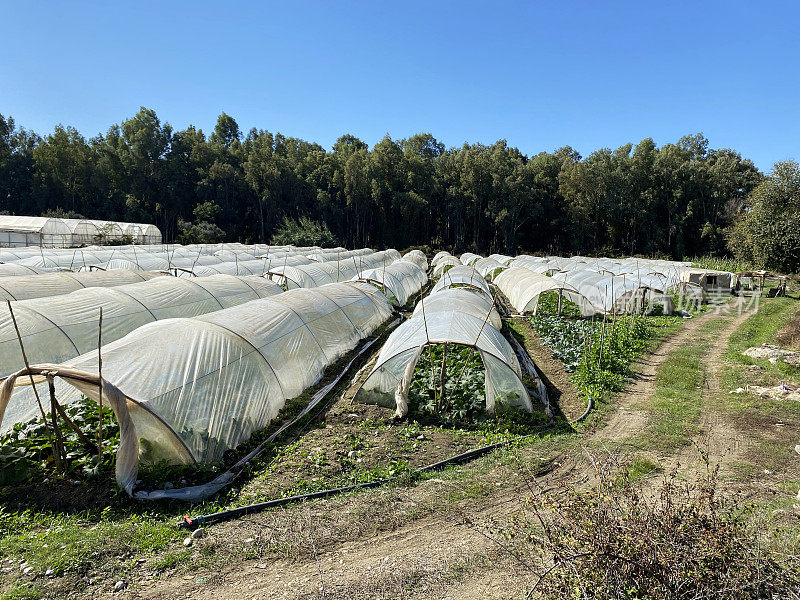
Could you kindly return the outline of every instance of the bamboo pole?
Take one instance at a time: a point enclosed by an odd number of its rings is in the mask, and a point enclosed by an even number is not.
[[[33,375],[30,371],[30,365],[24,347],[20,331],[12,308],[11,301],[7,299],[7,304],[19,343],[21,352],[25,366],[29,373],[30,381],[45,427],[50,442],[52,445],[53,441],[47,421],[46,415],[34,381]]]

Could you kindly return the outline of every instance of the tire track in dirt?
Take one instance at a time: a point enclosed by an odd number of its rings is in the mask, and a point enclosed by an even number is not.
[[[615,398],[614,410],[608,421],[591,436],[590,440],[614,443],[620,443],[642,431],[649,423],[649,414],[635,406],[642,404],[654,394],[657,373],[669,356],[695,336],[702,325],[712,319],[714,313],[710,311],[686,321],[679,332],[663,341],[654,351],[637,362],[633,367],[634,375],[628,387]]]

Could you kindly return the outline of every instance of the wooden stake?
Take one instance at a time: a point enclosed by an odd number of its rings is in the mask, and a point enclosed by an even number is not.
[[[103,390],[102,367],[102,357],[101,353],[102,339],[102,323],[103,311],[101,306],[100,310],[98,332],[98,365],[99,387],[99,415],[98,438],[98,467],[102,464],[103,456]]]
[[[66,471],[66,456],[64,448],[62,435],[57,420],[57,403],[55,394],[54,377],[49,372],[46,376],[49,390],[51,406],[51,419],[55,440],[53,444],[53,453],[55,464],[57,470]]]
[[[440,371],[440,389],[439,402],[437,408],[437,412],[440,412],[442,407],[443,407],[445,395],[446,373],[446,368],[447,352],[448,344],[444,342],[443,356]]]

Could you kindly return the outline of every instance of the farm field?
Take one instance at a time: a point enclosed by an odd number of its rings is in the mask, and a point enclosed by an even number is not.
[[[252,290],[227,306],[129,326],[103,347],[103,378],[128,399],[146,393],[155,412],[164,391],[125,380],[132,362],[141,361],[153,379],[176,363],[120,350],[185,336],[177,321],[223,325],[258,349],[282,393],[246,387],[236,392],[275,408],[271,418],[227,431],[210,418],[207,436],[169,426],[194,456],[208,456],[198,466],[136,461],[135,482],[114,471],[113,452],[123,444],[116,417],[70,391],[70,368],[97,372],[97,348],[51,356],[46,341],[32,363],[58,363],[58,395],[83,433],[94,435],[102,420],[106,434],[106,458],[97,460],[62,420],[69,469],[56,470],[42,420],[3,432],[3,487],[0,493],[0,598],[515,598],[556,596],[560,585],[591,585],[590,579],[574,581],[547,561],[564,550],[556,541],[577,534],[558,519],[579,505],[591,506],[583,532],[613,521],[614,511],[594,501],[607,496],[636,515],[670,490],[687,505],[729,519],[728,505],[738,507],[733,529],[753,542],[755,557],[750,564],[722,542],[710,549],[730,560],[730,578],[717,586],[743,583],[785,592],[800,575],[800,512],[798,508],[800,403],[786,395],[800,386],[800,370],[790,353],[800,350],[800,301],[795,297],[756,297],[754,292],[699,293],[702,286],[682,279],[684,265],[663,263],[643,271],[644,260],[435,255],[359,251],[231,247],[214,250],[234,253],[234,273],[200,273],[198,262],[177,268],[176,250],[155,257],[175,272],[151,280],[257,277],[275,288]],[[248,328],[271,328],[257,318],[289,307],[320,348],[286,372],[268,350],[276,336],[248,337]],[[178,520],[350,485],[363,487],[202,525],[199,531],[176,526]],[[135,499],[137,493],[169,494],[212,481],[258,446],[262,449],[223,490],[198,501]],[[189,377],[177,382],[188,398],[210,398],[233,387],[206,391]],[[782,347],[788,354],[776,360],[742,354],[765,343]],[[162,264],[144,269],[125,252],[123,268],[138,273],[165,269]],[[432,470],[423,468],[472,450],[487,450]],[[550,514],[554,538],[545,537],[534,521]],[[8,416],[19,393],[34,407],[29,385],[11,394]],[[303,300],[312,295],[331,309],[304,308]],[[747,575],[754,565],[770,575],[767,583]],[[211,350],[173,359],[200,362]],[[3,377],[25,367],[15,356]],[[13,306],[30,306],[54,295],[18,301]],[[712,487],[720,503],[698,499]],[[593,559],[593,539],[577,537]],[[347,328],[316,327],[322,317]],[[99,324],[93,316],[85,326],[95,336]],[[227,353],[212,356],[227,368]],[[149,289],[150,281],[122,285]],[[54,366],[30,371],[44,377]],[[159,438],[140,439],[149,449]],[[165,423],[178,416],[162,412]]]

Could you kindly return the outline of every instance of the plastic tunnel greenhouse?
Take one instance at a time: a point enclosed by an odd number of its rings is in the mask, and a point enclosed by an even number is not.
[[[383,291],[392,303],[400,307],[404,306],[413,295],[420,291],[428,279],[426,273],[418,264],[405,260],[399,260],[384,268],[367,269],[359,274],[356,279],[373,283]]]
[[[461,263],[465,265],[472,265],[483,258],[479,255],[472,253],[467,252],[462,254],[460,258]]]
[[[12,302],[13,314],[20,329],[23,343],[30,363],[59,363],[97,348],[99,312],[103,308],[103,341],[108,343],[123,337],[138,327],[156,320],[179,317],[193,317],[280,293],[281,289],[277,284],[260,277],[239,277],[227,275],[217,275],[209,277],[189,280],[170,277],[160,277],[147,281],[110,288],[93,287],[58,296]],[[7,305],[0,308],[0,377],[5,377],[25,366],[19,348],[19,342]]]
[[[451,256],[444,256],[434,263],[433,263],[433,277],[436,278],[440,277],[450,269],[456,266],[461,266],[462,264],[458,258]]]
[[[47,248],[65,247],[71,245],[72,239],[72,232],[66,222],[59,218],[0,215],[0,246],[11,247],[37,246]]]
[[[426,255],[421,251],[416,249],[408,252],[402,257],[404,260],[408,260],[417,264],[424,270],[427,271],[428,267],[428,261]]]
[[[431,294],[447,288],[462,287],[473,288],[482,292],[491,300],[492,298],[489,286],[483,277],[471,266],[462,265],[453,267],[442,276],[432,289]]]
[[[363,283],[338,283],[315,289],[293,290],[199,317],[154,321],[103,347],[103,397],[120,423],[121,438],[116,463],[117,481],[127,492],[132,494],[140,460],[150,462],[165,460],[178,464],[213,461],[274,419],[287,399],[295,397],[319,379],[325,368],[351,349],[388,319],[392,311],[389,301],[373,286]],[[54,376],[60,402],[68,403],[82,392],[97,402],[100,393],[96,350],[75,358],[62,365],[36,365],[30,370],[41,382],[43,372]],[[5,380],[0,388],[0,417],[4,414],[3,429],[36,416],[38,410],[23,370]],[[14,392],[16,383],[24,387]]]
[[[481,316],[473,303],[474,292],[457,289],[430,295],[426,300],[425,310],[417,312],[394,331],[386,341],[370,374],[356,393],[356,398],[361,402],[372,403],[395,409],[398,416],[405,416],[408,411],[408,396],[414,376],[414,370],[424,348],[433,344],[456,344],[475,348],[479,353],[485,369],[485,407],[487,412],[493,413],[498,403],[532,412],[531,400],[527,389],[521,378],[522,374],[519,361],[514,350],[499,330],[489,323],[489,310]],[[442,296],[438,302],[433,298]]]
[[[22,276],[51,272],[52,269],[32,267],[15,263],[0,263],[0,278]]]
[[[163,274],[144,271],[118,270],[114,271],[103,271],[72,273],[68,272],[58,272],[0,278],[0,300],[24,300],[66,294],[85,288],[100,288],[120,286],[149,280]]]
[[[489,315],[488,322],[499,331],[502,327],[502,321],[500,315],[495,309],[488,295],[463,288],[447,288],[431,294],[419,302],[413,312],[414,316],[420,316],[424,313],[440,311],[452,306],[458,306],[458,310],[472,315],[483,320]]]
[[[571,285],[545,275],[531,271],[525,268],[517,267],[512,267],[498,274],[494,282],[508,299],[515,310],[519,313],[533,312],[535,314],[537,310],[539,298],[541,294],[557,290],[561,295],[565,291],[569,292],[569,298],[573,300],[579,297],[578,292]]]

